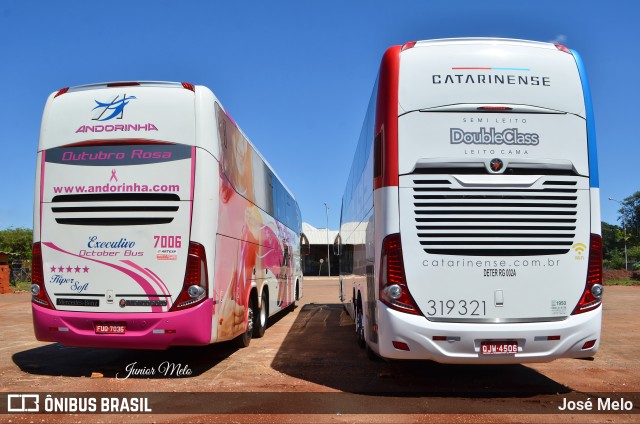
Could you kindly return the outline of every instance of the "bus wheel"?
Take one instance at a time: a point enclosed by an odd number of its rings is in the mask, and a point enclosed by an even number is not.
[[[357,343],[360,348],[365,348],[366,344],[364,332],[364,318],[361,301],[359,299],[358,301],[355,313],[356,335],[357,339]]]
[[[252,336],[254,324],[254,317],[256,313],[255,310],[253,297],[251,295],[249,298],[248,306],[247,327],[245,332],[234,339],[234,343],[237,347],[241,348],[248,347],[250,343]]]
[[[261,302],[262,306],[255,312],[258,312],[254,315],[255,321],[253,328],[253,337],[260,338],[264,336],[267,327],[268,315],[268,296],[267,291],[263,290],[261,298]]]

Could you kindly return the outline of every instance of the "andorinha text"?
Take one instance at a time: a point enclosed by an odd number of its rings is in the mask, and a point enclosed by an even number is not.
[[[125,132],[130,131],[136,132],[143,131],[158,131],[158,129],[155,125],[151,123],[145,124],[117,124],[113,125],[109,124],[105,125],[83,125],[78,128],[74,133],[89,133],[114,132],[121,131]]]

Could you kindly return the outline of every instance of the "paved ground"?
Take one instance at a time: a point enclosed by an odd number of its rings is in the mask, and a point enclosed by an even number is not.
[[[355,342],[353,323],[338,303],[336,279],[308,278],[305,282],[304,298],[295,309],[275,317],[263,339],[254,339],[248,348],[238,350],[226,343],[200,348],[175,348],[165,351],[105,350],[66,347],[35,341],[31,321],[30,296],[24,293],[0,295],[0,391],[8,393],[38,392],[43,393],[88,393],[159,392],[151,399],[156,411],[169,403],[181,405],[176,409],[188,415],[55,415],[58,422],[182,422],[195,421],[218,422],[475,422],[480,420],[495,422],[640,422],[640,361],[636,353],[640,343],[640,318],[636,310],[640,302],[640,287],[606,287],[603,338],[600,350],[594,360],[558,360],[547,364],[479,366],[448,366],[425,362],[370,362]],[[595,400],[598,396],[618,400],[633,399],[634,410],[604,415],[559,414],[557,408],[565,400]],[[0,422],[49,422],[52,415],[16,415],[0,415]],[[162,363],[179,364],[186,375],[160,375]],[[138,370],[156,370],[155,375],[126,377],[132,367]],[[213,407],[222,414],[200,415]]]

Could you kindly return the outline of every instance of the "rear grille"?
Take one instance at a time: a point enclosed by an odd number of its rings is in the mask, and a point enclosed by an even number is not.
[[[57,223],[65,225],[113,226],[154,225],[171,223],[180,206],[180,197],[175,194],[149,193],[115,193],[103,194],[94,194],[59,195],[51,199],[55,206],[50,207]]]
[[[577,182],[575,178],[551,178],[531,189],[500,186],[461,187],[448,179],[413,179],[414,212],[418,238],[425,252],[435,254],[476,256],[494,255],[501,256],[542,255],[564,254],[569,251],[575,239],[578,198]]]

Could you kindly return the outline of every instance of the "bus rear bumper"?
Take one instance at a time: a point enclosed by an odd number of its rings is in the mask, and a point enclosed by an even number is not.
[[[503,323],[497,324],[477,323],[450,323],[429,321],[423,316],[417,316],[395,311],[378,301],[378,344],[370,344],[371,348],[386,359],[431,360],[442,363],[478,364],[485,363],[502,364],[515,363],[546,362],[560,358],[579,358],[592,357],[599,348],[602,313],[602,306],[595,310],[577,315],[573,315],[562,321],[526,323]],[[482,341],[518,341],[518,353],[510,354],[481,354]],[[400,347],[403,342],[409,350],[404,350],[394,347],[394,340]],[[589,341],[596,341],[590,348],[583,348]]]
[[[172,346],[185,345],[208,345],[211,341],[212,311],[213,306],[212,299],[207,299],[201,304],[183,311],[159,313],[114,313],[72,312],[47,309],[32,303],[34,331],[38,341],[57,342],[67,346],[109,348],[142,349],[166,349]],[[95,325],[101,323],[125,325],[125,334],[97,334]]]

